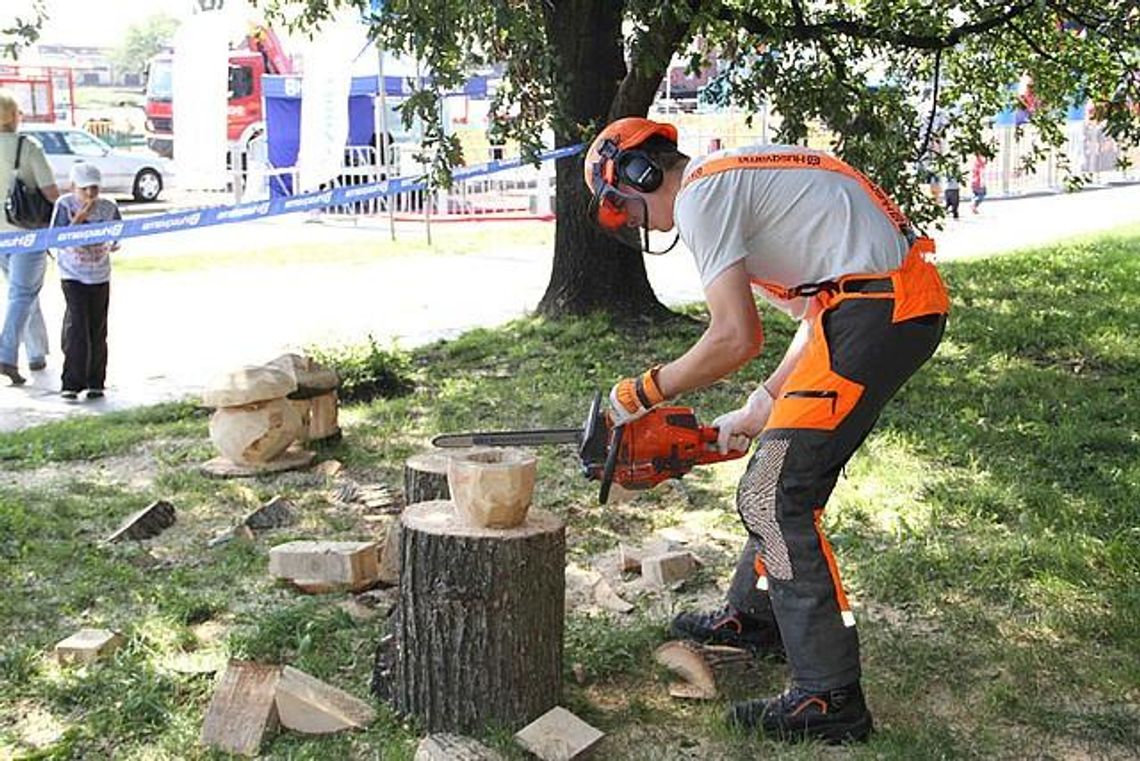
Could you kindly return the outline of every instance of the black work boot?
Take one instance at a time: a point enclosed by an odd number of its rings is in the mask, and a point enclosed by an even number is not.
[[[727,604],[715,611],[702,613],[686,612],[678,614],[671,623],[670,632],[673,637],[691,640],[704,644],[731,646],[750,650],[758,656],[784,658],[784,652],[778,629],[774,623],[751,617],[738,611]]]
[[[810,692],[793,686],[777,697],[737,703],[729,709],[726,719],[729,725],[747,729],[758,729],[775,738],[788,741],[819,740],[832,744],[865,741],[870,735],[873,725],[872,716],[866,705],[860,683],[856,682],[850,685],[821,692]]]

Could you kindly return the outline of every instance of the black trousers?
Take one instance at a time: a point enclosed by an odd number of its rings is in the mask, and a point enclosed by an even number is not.
[[[959,218],[960,192],[958,188],[947,188],[944,194],[946,207],[955,220]]]
[[[109,307],[109,283],[89,285],[73,280],[61,280],[66,306],[61,341],[64,357],[62,380],[62,391],[80,391],[84,389],[104,390],[107,360],[107,322]]]
[[[883,407],[909,377],[934,353],[944,331],[945,315],[932,315],[892,323],[892,299],[849,299],[822,314],[822,333],[812,337],[818,351],[799,364],[814,363],[825,366],[819,374],[821,388],[798,388],[795,370],[776,400],[772,416],[737,490],[737,507],[749,535],[728,594],[728,603],[740,611],[778,624],[795,685],[815,692],[843,686],[861,678],[858,638],[831,549],[819,521],[841,470],[875,425]]]

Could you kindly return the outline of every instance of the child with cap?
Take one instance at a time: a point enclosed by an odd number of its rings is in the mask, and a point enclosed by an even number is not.
[[[68,400],[76,400],[80,391],[87,389],[87,399],[101,399],[104,394],[107,356],[107,323],[111,266],[109,253],[119,248],[117,241],[55,248],[66,305],[62,338],[64,358],[61,396]],[[56,202],[51,227],[100,223],[121,220],[119,208],[114,201],[100,196],[101,172],[94,164],[84,162],[73,165],[70,175],[73,191],[60,197]]]

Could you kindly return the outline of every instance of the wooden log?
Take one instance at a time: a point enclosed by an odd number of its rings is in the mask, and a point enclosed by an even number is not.
[[[126,518],[115,532],[108,537],[107,542],[111,543],[119,541],[125,538],[140,540],[156,536],[174,523],[176,519],[176,510],[170,503],[163,500],[154,502]]]
[[[216,688],[203,723],[200,739],[201,744],[235,754],[254,756],[258,754],[264,738],[276,730],[278,719],[275,703],[275,694],[281,667],[232,660]]]
[[[755,660],[747,650],[725,646],[705,645],[689,641],[679,640],[664,643],[654,652],[657,662],[679,676],[684,681],[670,685],[670,696],[686,699],[711,700],[716,699],[720,692],[719,683],[750,669]]]
[[[350,729],[362,729],[375,720],[375,711],[371,706],[348,693],[292,667],[284,666],[275,693],[276,707],[281,725],[289,729],[307,734],[328,734]]]
[[[409,505],[421,502],[450,499],[451,495],[447,479],[447,471],[450,455],[440,450],[430,450],[411,456],[405,461],[404,474],[404,484],[405,504]]]
[[[532,509],[524,525],[504,530],[474,527],[460,521],[451,502],[435,501],[408,506],[402,516],[400,599],[395,629],[397,645],[390,686],[374,683],[377,694],[389,693],[398,712],[419,718],[427,730],[465,733],[492,724],[514,728],[523,726],[558,704],[561,694],[564,605],[565,526],[560,519],[546,511]],[[377,654],[377,670],[381,668],[383,640]]]

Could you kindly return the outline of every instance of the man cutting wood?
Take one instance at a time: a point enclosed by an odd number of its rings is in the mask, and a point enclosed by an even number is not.
[[[649,254],[649,232],[675,229],[695,258],[711,317],[703,336],[679,358],[618,382],[609,394],[615,425],[634,420],[663,402],[733,374],[760,353],[764,335],[754,291],[800,324],[778,367],[753,390],[740,408],[714,419],[721,451],[758,445],[737,490],[736,506],[749,535],[723,608],[711,613],[681,613],[672,623],[673,635],[703,642],[741,646],[763,653],[787,653],[792,683],[782,695],[735,704],[728,714],[730,723],[789,740],[813,738],[831,742],[863,741],[872,731],[872,718],[862,693],[858,636],[831,547],[821,527],[821,516],[840,471],[870,432],[887,401],[934,352],[942,336],[950,301],[932,262],[933,242],[917,235],[890,197],[857,170],[826,153],[794,146],[768,145],[725,150],[692,160],[677,149],[677,128],[638,117],[611,122],[594,140],[585,159],[585,179],[592,196],[590,216],[604,231]]]

